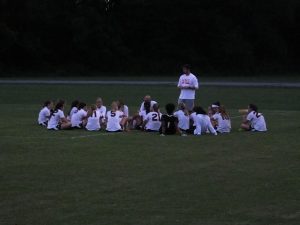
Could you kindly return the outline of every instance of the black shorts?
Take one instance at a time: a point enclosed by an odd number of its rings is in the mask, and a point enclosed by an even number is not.
[[[146,132],[158,132],[158,130],[156,130],[146,129]]]
[[[106,132],[113,133],[123,132],[121,131],[123,130],[110,131],[106,130]]]
[[[48,121],[41,123],[38,125],[45,127],[47,127],[48,123]]]

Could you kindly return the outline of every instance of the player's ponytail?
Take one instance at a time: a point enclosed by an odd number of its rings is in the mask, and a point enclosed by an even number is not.
[[[226,111],[225,107],[222,105],[219,107],[219,113],[220,113],[223,120],[230,120],[230,118],[227,112]]]

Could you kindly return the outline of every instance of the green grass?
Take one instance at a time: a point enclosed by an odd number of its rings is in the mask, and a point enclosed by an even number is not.
[[[0,225],[39,225],[88,225],[92,224],[119,225],[172,225],[176,224],[189,225],[247,225],[277,225],[282,224],[295,225],[300,223],[299,199],[300,195],[300,146],[299,142],[300,128],[300,89],[262,88],[201,88],[198,93],[198,103],[206,107],[211,101],[220,100],[225,104],[233,117],[233,132],[228,135],[193,137],[195,136],[181,137],[177,136],[163,137],[153,134],[134,132],[117,134],[93,133],[78,130],[74,131],[49,132],[35,124],[40,104],[47,99],[65,98],[68,104],[75,97],[92,104],[97,96],[102,96],[108,106],[113,99],[122,98],[130,106],[131,112],[135,111],[140,103],[143,95],[150,94],[163,105],[169,102],[176,102],[178,93],[175,87],[151,86],[85,85],[81,86],[49,85],[0,85],[0,106],[1,115],[0,132]],[[249,102],[257,103],[266,118],[269,131],[265,133],[237,132],[240,120],[236,109],[246,107]]]

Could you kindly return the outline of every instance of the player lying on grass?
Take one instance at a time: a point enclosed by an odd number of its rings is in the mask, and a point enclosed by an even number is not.
[[[182,133],[178,127],[178,119],[174,114],[175,109],[175,105],[171,103],[170,103],[165,106],[165,107],[167,114],[162,115],[161,120],[161,127],[159,131],[162,137],[163,136],[168,135],[181,134],[184,136],[187,134],[182,134]]]
[[[86,124],[87,114],[86,103],[81,102],[78,106],[78,110],[74,112],[71,118],[71,125],[73,129],[80,129],[84,128]]]
[[[47,127],[48,130],[55,130],[68,129],[71,127],[71,123],[65,118],[63,110],[64,110],[64,104],[65,104],[64,100],[63,100],[58,101],[58,102],[53,110],[51,110],[50,117]]]
[[[158,132],[161,126],[161,115],[162,115],[159,110],[159,105],[154,103],[152,111],[148,113],[145,117],[145,119],[142,126],[142,130],[144,130],[150,132]]]
[[[40,110],[38,118],[38,123],[39,125],[47,127],[48,121],[50,117],[51,110],[53,106],[53,102],[49,100],[46,100],[44,104],[42,109]]]
[[[207,131],[214,135],[217,135],[217,133],[213,126],[212,125],[211,121],[209,117],[203,108],[199,106],[195,107],[194,106],[194,110],[197,116],[196,116],[195,120],[196,128],[194,131],[194,135],[199,135],[206,134],[207,132]]]
[[[257,131],[262,132],[267,131],[266,123],[263,114],[258,112],[258,107],[254,104],[249,104],[248,107],[248,114],[243,116],[243,123],[242,121],[241,127],[243,130],[250,131]]]

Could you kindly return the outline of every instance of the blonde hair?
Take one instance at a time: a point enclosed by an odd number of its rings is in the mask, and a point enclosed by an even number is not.
[[[219,108],[219,112],[221,115],[223,120],[230,120],[230,118],[227,112],[226,111],[224,104],[223,106],[222,104]]]
[[[95,106],[94,104],[90,106],[87,114],[87,117],[92,117],[92,116],[96,109],[96,104]]]
[[[111,104],[111,110],[113,111],[117,111],[119,107],[118,108],[118,103],[115,101],[114,100]]]

